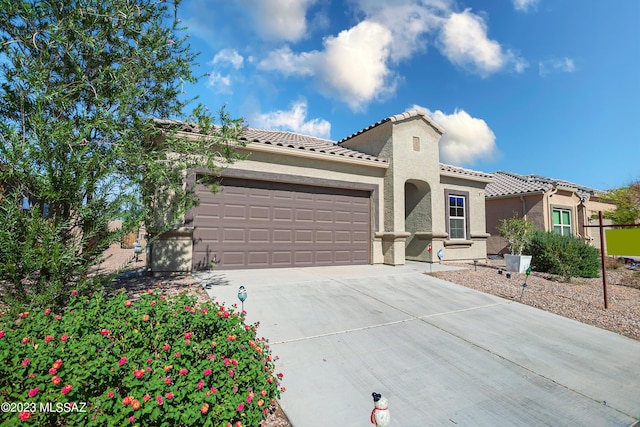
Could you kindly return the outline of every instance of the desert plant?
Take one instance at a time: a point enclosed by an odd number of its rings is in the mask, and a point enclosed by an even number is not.
[[[532,263],[533,267],[537,271],[560,275],[567,281],[574,277],[581,277],[590,278],[599,276],[600,263],[599,250],[571,236],[564,236],[550,232],[544,232],[536,230],[532,235],[531,241],[528,247],[528,251],[533,254]]]
[[[187,292],[168,298],[156,289],[149,290],[134,302],[123,291],[110,297],[100,294],[89,297],[72,290],[69,307],[62,311],[35,309],[11,318],[6,314],[0,323],[0,400],[3,404],[0,420],[1,425],[76,426],[117,426],[128,425],[161,426],[256,426],[266,415],[279,395],[281,374],[274,373],[274,358],[265,339],[256,337],[258,324],[245,324],[243,313],[218,303],[196,304],[195,298]]]
[[[526,218],[519,218],[517,213],[515,211],[511,219],[500,219],[498,229],[500,236],[507,240],[509,250],[512,255],[522,255],[523,250],[530,241],[533,228],[533,224],[529,222]]]

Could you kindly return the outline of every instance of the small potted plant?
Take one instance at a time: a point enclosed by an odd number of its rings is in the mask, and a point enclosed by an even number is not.
[[[519,218],[515,211],[513,217],[508,219],[500,219],[498,229],[501,237],[506,238],[510,254],[505,254],[504,257],[507,271],[523,273],[529,268],[532,256],[528,255],[523,255],[522,253],[526,245],[530,243],[533,229],[533,224],[528,221],[524,218]]]

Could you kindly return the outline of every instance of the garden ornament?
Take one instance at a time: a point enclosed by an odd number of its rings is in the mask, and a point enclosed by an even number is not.
[[[247,291],[244,286],[241,285],[239,288],[238,293],[238,299],[241,301],[242,305],[242,311],[244,311],[244,301],[246,300],[247,296]]]
[[[371,423],[376,426],[385,427],[389,425],[390,419],[390,413],[388,409],[388,400],[379,393],[373,392],[372,395],[374,403],[374,407],[371,413],[370,418]]]

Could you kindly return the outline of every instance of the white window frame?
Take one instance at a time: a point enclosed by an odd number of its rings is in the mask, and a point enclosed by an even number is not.
[[[553,207],[551,212],[552,224],[552,231],[557,234],[565,236],[569,236],[573,235],[572,230],[572,210],[567,208],[557,207]],[[563,212],[567,212],[569,217],[569,223],[567,224],[563,223]],[[555,220],[554,215],[556,211],[559,213],[560,223],[556,223]]]
[[[467,218],[468,214],[467,207],[467,203],[468,197],[463,194],[459,194],[451,192],[447,194],[447,209],[448,227],[449,239],[454,240],[466,240],[467,236]],[[462,206],[454,205],[450,204],[453,198],[456,201],[462,201]],[[455,228],[453,224],[454,219],[457,222],[462,220],[462,227],[456,226]],[[453,235],[453,230],[462,230],[462,236]],[[454,212],[457,214],[452,216],[452,209],[458,210],[462,209],[461,216],[459,212]]]

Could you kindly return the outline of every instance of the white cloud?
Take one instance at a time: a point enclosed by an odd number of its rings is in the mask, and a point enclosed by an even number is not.
[[[528,12],[529,9],[535,7],[535,6],[538,2],[538,0],[513,0],[513,4],[515,9],[518,11],[524,12]]]
[[[215,65],[228,63],[236,69],[240,69],[243,65],[244,58],[234,49],[223,49],[216,54],[210,64]]]
[[[487,33],[487,26],[483,18],[470,12],[470,8],[460,13],[452,13],[444,24],[440,36],[440,48],[443,54],[454,64],[485,77],[510,66],[517,72],[522,72],[527,66],[526,62],[511,51],[504,51],[497,41],[489,39]]]
[[[257,128],[286,130],[327,139],[330,138],[331,125],[328,121],[318,118],[307,120],[307,104],[306,100],[296,101],[292,106],[290,110],[285,111],[281,110],[262,114],[258,114],[251,118],[251,126]]]
[[[207,87],[212,88],[219,93],[232,93],[231,85],[232,87],[231,79],[231,75],[223,75],[217,72],[208,73],[208,78],[206,84]]]
[[[464,110],[455,110],[453,114],[446,114],[438,110],[433,112],[426,108],[414,105],[415,108],[423,111],[433,120],[444,128],[445,132],[439,143],[441,162],[460,166],[472,164],[481,159],[491,159],[496,153],[495,135],[483,119],[472,117]]]
[[[573,59],[565,57],[561,59],[556,59],[544,61],[539,62],[538,66],[539,68],[539,73],[542,77],[550,74],[554,72],[562,72],[571,73],[577,70]]]
[[[337,97],[349,105],[352,110],[360,110],[369,102],[394,91],[395,85],[391,78],[391,72],[387,65],[390,54],[391,34],[387,28],[375,22],[363,21],[356,26],[341,32],[336,36],[324,38],[324,51],[314,51],[297,54],[287,47],[270,52],[258,65],[261,69],[278,71],[286,75],[309,76],[314,75],[320,86],[320,90],[327,95]]]
[[[301,40],[306,34],[307,30],[307,24],[306,13],[308,8],[316,2],[316,0],[243,0],[242,3],[251,14],[253,18],[255,28],[260,35],[268,39],[279,41],[289,41],[293,42]]]

